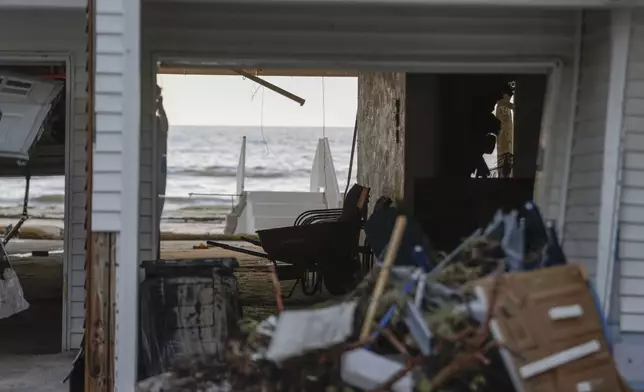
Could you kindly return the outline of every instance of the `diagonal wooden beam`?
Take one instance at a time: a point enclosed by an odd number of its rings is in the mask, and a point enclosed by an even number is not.
[[[232,71],[267,88],[296,102],[303,106],[306,100],[279,87],[267,81],[242,70],[234,70]]]

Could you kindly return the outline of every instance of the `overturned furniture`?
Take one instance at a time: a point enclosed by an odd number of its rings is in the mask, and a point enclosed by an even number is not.
[[[281,280],[297,280],[286,297],[290,297],[299,282],[305,295],[312,295],[320,289],[322,281],[330,294],[339,295],[348,292],[358,281],[361,268],[361,256],[368,257],[366,247],[359,246],[360,234],[366,217],[369,193],[370,189],[356,184],[350,189],[345,198],[343,208],[305,211],[296,219],[293,226],[256,231],[260,241],[246,240],[263,248],[265,253],[253,251],[213,241],[207,241],[208,245],[222,248],[267,259],[273,263]]]

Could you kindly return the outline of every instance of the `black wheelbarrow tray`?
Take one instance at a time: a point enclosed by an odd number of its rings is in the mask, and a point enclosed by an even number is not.
[[[259,242],[247,239],[246,241],[262,247],[265,252],[261,252],[212,241],[207,241],[208,245],[222,248],[270,260],[274,264],[280,280],[291,280],[296,279],[296,283],[291,290],[287,297],[291,296],[298,282],[302,283],[303,292],[308,295],[315,293],[319,284],[317,276],[313,279],[312,288],[307,275],[314,271],[319,271],[325,286],[331,294],[343,294],[347,292],[355,280],[355,273],[360,268],[356,256],[357,249],[356,245],[361,226],[359,222],[349,221],[330,221],[301,226],[292,226],[262,230],[257,231]]]

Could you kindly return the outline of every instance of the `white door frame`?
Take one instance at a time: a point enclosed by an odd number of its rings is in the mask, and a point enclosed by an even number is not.
[[[558,107],[557,103],[561,95],[562,61],[556,58],[540,61],[528,61],[514,58],[500,59],[491,59],[483,57],[477,60],[463,59],[448,61],[426,61],[408,62],[368,60],[360,61],[330,61],[276,60],[221,58],[214,56],[205,56],[201,54],[152,52],[153,73],[155,83],[157,75],[157,65],[161,61],[167,64],[174,61],[217,64],[219,68],[243,69],[254,68],[298,69],[297,68],[356,70],[383,72],[434,73],[441,74],[452,73],[475,74],[495,73],[500,74],[548,74],[548,81],[542,117],[540,142],[545,144],[545,153],[542,179],[539,185],[539,189],[535,189],[535,199],[537,203],[545,202],[546,190],[552,179],[554,145],[550,145],[553,140],[552,134]],[[156,120],[153,125],[152,155],[154,164],[158,161]],[[153,253],[158,248],[159,229],[155,223],[153,229]],[[156,219],[158,197],[153,197],[152,204],[153,213]],[[156,194],[156,174],[156,169],[152,179],[153,194]]]
[[[71,283],[72,265],[71,261],[72,253],[72,177],[72,160],[70,155],[72,151],[73,142],[72,138],[73,132],[73,113],[74,91],[73,87],[74,67],[71,53],[57,52],[4,52],[0,50],[0,64],[22,65],[59,64],[64,63],[66,76],[65,85],[66,103],[65,126],[65,170],[64,225],[63,253],[62,312],[62,323],[61,350],[66,351],[71,349],[69,315],[71,311],[72,288]]]

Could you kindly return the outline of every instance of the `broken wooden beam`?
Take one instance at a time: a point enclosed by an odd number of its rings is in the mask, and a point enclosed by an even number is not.
[[[245,71],[241,70],[233,70],[234,72],[267,88],[296,102],[303,106],[306,100],[279,87],[267,81],[249,73]]]

